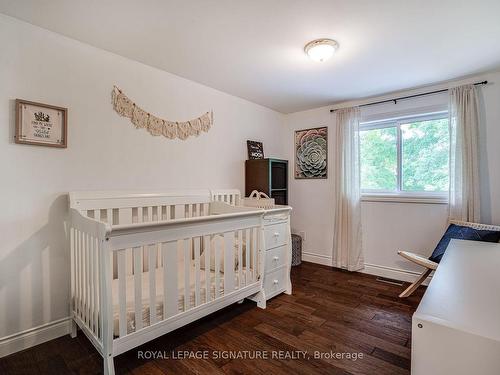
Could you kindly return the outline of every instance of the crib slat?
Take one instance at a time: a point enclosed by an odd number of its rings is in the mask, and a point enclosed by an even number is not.
[[[76,229],[75,230],[75,285],[75,312],[77,316],[79,316],[80,308],[80,253],[79,249],[80,251],[79,241],[80,231]]]
[[[70,302],[71,304],[71,308],[70,315],[73,316],[73,315],[75,304],[74,305],[75,299],[75,230],[72,226],[70,229],[70,269],[71,275],[70,282],[71,294],[71,298]]]
[[[190,238],[183,241],[184,253],[184,311],[188,311],[190,304],[190,259],[191,255],[190,246],[192,239]]]
[[[94,297],[94,271],[93,262],[94,258],[93,249],[93,237],[89,235],[88,240],[89,264],[88,262],[89,268],[89,326],[93,333],[94,331],[94,302],[95,304]]]
[[[154,324],[157,320],[156,311],[156,260],[157,257],[156,252],[156,245],[151,245],[153,246],[149,246],[149,289],[149,296],[150,302],[149,306],[150,314],[150,325]]]
[[[83,321],[88,324],[88,302],[87,298],[88,290],[88,268],[87,264],[88,264],[87,260],[88,252],[86,246],[86,237],[87,235],[84,231],[82,234],[82,255],[83,277],[83,289],[82,293],[83,301]]]
[[[217,239],[220,237],[213,237],[215,238],[211,241],[212,245],[212,251],[214,252],[215,266],[215,287],[214,285],[215,291],[215,299],[217,299],[220,295],[220,253],[222,244]]]
[[[91,323],[91,303],[90,299],[91,293],[91,281],[90,258],[90,236],[87,232],[85,235],[85,252],[86,274],[86,316],[87,314],[86,320],[89,327]]]
[[[245,266],[245,285],[248,285],[250,272],[250,260],[251,246],[250,242],[251,236],[251,230],[246,228],[245,232],[246,248],[245,255],[246,259]]]
[[[242,288],[242,272],[243,262],[242,258],[243,238],[243,231],[239,229],[238,234],[238,288]]]
[[[163,281],[164,293],[163,297],[164,319],[165,319],[178,314],[178,278],[177,274],[178,270],[178,259],[177,255],[178,251],[178,241],[173,241],[166,243],[163,247]]]
[[[136,330],[142,329],[143,325],[142,306],[142,247],[133,248],[134,268],[134,304],[135,324]]]
[[[84,254],[85,256],[84,241],[84,233],[80,231],[80,267],[81,277],[80,275],[81,287],[80,295],[81,303],[81,310],[80,312],[82,320],[85,321],[85,269]]]
[[[253,235],[253,241],[252,254],[253,258],[252,267],[253,272],[252,273],[252,281],[255,282],[257,281],[257,265],[258,267],[257,258],[257,254],[258,254],[257,250],[259,245],[258,240],[258,231],[257,227],[252,229]]]
[[[81,231],[77,230],[77,236],[76,240],[77,244],[77,314],[81,319],[82,317],[82,313],[81,315],[82,307],[82,272],[81,247]]]
[[[85,274],[84,253],[85,255],[84,246],[84,233],[80,231],[80,240],[79,238],[80,244],[80,301],[81,299],[80,312],[81,318],[84,322],[85,318]]]
[[[234,232],[225,232],[224,235],[224,296],[234,291]]]
[[[78,274],[79,276],[78,267],[78,231],[75,227],[73,230],[74,258],[74,293],[73,308],[76,316],[77,314],[78,316],[78,289],[79,285]]]
[[[195,306],[198,306],[200,303],[200,275],[201,271],[200,266],[200,247],[201,237],[193,238],[194,242],[194,248],[195,270]]]
[[[98,261],[98,252],[96,238],[92,237],[92,252],[93,256],[92,261],[92,267],[93,273],[92,271],[93,285],[93,309],[94,329],[94,333],[97,337],[99,330],[98,321],[98,288],[99,284],[98,279],[98,271],[97,267]]]
[[[149,264],[148,259],[149,255],[148,248],[147,246],[141,248],[142,254],[142,267],[141,271],[143,272],[147,272],[148,270]],[[149,208],[147,207],[139,207],[137,211],[141,213],[140,214],[138,218],[140,223],[149,221]]]
[[[126,304],[126,274],[125,269],[126,265],[125,258],[125,250],[120,250],[116,253],[118,253],[118,282],[119,288],[118,292],[119,312],[119,336],[121,337],[126,335],[127,333]]]
[[[208,302],[210,301],[211,293],[211,282],[210,261],[210,254],[211,250],[210,237],[208,236],[204,236],[203,238],[204,244],[203,249],[204,247],[205,265],[205,291],[206,297],[205,301]]]
[[[83,253],[84,253],[83,248],[83,232],[79,231],[79,267],[80,289],[79,293],[80,305],[80,309],[79,313],[82,320],[84,319],[84,300],[83,296],[84,286],[84,274]]]

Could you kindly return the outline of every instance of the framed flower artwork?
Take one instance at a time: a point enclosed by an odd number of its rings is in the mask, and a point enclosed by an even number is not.
[[[317,128],[314,128],[295,131],[295,172],[294,174],[296,179],[326,179],[327,177],[328,147],[327,149],[328,138],[327,127],[321,127]]]

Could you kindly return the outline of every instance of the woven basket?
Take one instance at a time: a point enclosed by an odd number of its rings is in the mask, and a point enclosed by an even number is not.
[[[299,235],[293,234],[291,235],[292,239],[292,261],[291,266],[296,266],[301,264],[302,256],[302,239]]]
[[[274,198],[269,198],[266,194],[262,192],[258,192],[257,190],[253,190],[249,197],[243,198],[243,204],[244,206],[261,208],[266,209],[274,208],[275,204],[275,202]]]

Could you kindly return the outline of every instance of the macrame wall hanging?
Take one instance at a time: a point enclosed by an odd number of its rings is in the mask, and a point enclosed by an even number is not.
[[[126,96],[118,87],[114,86],[112,93],[112,101],[114,109],[117,113],[124,117],[130,118],[132,123],[138,128],[146,128],[152,135],[157,136],[162,135],[170,139],[178,138],[184,140],[191,136],[198,136],[202,131],[207,132],[211,127],[213,123],[213,112],[208,112],[197,118],[184,122],[176,122],[162,119],[157,117],[142,109]]]

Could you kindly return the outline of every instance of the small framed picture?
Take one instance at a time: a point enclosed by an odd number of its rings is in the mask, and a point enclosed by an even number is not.
[[[67,118],[68,110],[65,108],[23,100],[16,99],[15,143],[45,146],[63,148],[67,148]]]
[[[262,142],[247,140],[248,159],[252,160],[253,159],[263,159],[264,157],[263,144]]]

